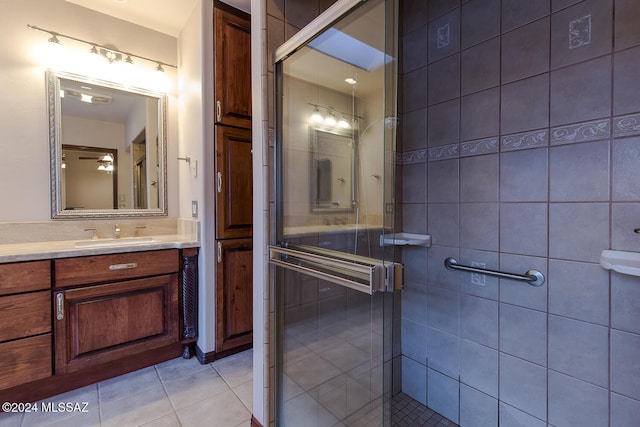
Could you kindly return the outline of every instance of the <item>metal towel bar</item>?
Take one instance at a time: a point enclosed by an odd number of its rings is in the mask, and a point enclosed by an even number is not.
[[[444,264],[447,269],[452,270],[457,270],[476,273],[486,274],[492,276],[526,282],[533,286],[540,286],[544,284],[545,280],[545,276],[540,271],[532,269],[527,271],[524,275],[517,274],[482,268],[475,267],[458,264],[457,259],[450,257],[445,259]]]

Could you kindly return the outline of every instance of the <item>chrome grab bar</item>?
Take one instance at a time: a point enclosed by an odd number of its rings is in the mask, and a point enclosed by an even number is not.
[[[402,265],[395,263],[385,263],[381,260],[377,260],[314,247],[298,246],[291,248],[285,248],[277,246],[269,246],[270,262],[271,264],[302,273],[371,295],[378,291],[391,291],[400,287],[402,282]]]
[[[540,271],[532,269],[527,271],[524,275],[522,275],[494,270],[458,264],[457,259],[450,257],[445,259],[444,264],[447,269],[452,270],[458,270],[468,272],[484,274],[497,277],[520,281],[527,282],[533,286],[540,286],[544,284],[545,280],[545,276]]]

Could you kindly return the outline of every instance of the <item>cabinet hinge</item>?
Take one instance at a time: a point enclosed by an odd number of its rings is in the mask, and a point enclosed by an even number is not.
[[[220,263],[222,262],[222,242],[218,242],[217,245],[218,250],[217,253],[217,262]]]
[[[59,320],[63,320],[64,318],[64,293],[61,292],[56,294],[56,319]]]

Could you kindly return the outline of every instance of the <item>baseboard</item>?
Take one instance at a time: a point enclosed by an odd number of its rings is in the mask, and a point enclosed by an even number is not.
[[[263,427],[261,423],[252,415],[251,422],[251,427]]]
[[[196,345],[195,348],[196,357],[198,360],[200,364],[205,365],[203,364],[208,364],[214,362],[216,359],[216,353],[215,351],[209,352],[204,352],[200,349],[198,345]]]

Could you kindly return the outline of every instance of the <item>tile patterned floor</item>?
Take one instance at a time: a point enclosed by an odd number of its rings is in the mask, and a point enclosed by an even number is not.
[[[151,427],[221,427],[250,426],[252,402],[252,351],[248,350],[203,366],[194,358],[187,360],[179,358],[50,398],[43,402],[88,402],[88,413],[45,413],[41,412],[24,414],[0,413],[0,427],[38,427],[42,426],[59,427],[136,427],[140,426]]]
[[[446,418],[403,393],[400,393],[392,398],[392,413],[393,427],[459,427],[454,422]]]

